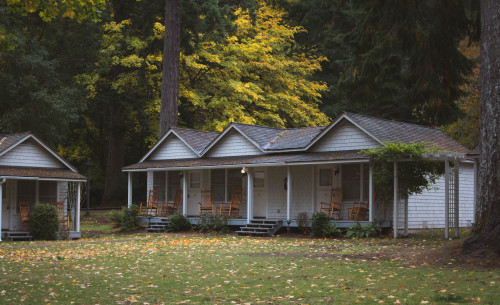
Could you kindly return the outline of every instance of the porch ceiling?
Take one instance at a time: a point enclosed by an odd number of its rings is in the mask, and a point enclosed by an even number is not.
[[[343,162],[341,161],[349,162],[367,160],[367,157],[359,154],[359,151],[338,151],[334,152],[302,153],[289,154],[289,153],[266,155],[235,157],[211,158],[178,159],[166,160],[148,161],[135,164],[124,167],[122,171],[138,171],[150,169],[185,168],[209,167],[222,166],[264,165],[272,166],[275,165],[289,164],[289,165],[305,163],[318,163]]]
[[[2,166],[0,169],[0,177],[4,178],[8,178],[10,177],[14,178],[19,177],[48,179],[55,180],[62,179],[60,180],[65,180],[86,181],[86,177],[78,173],[76,173],[68,169],[60,168],[45,168],[23,167],[16,167]]]

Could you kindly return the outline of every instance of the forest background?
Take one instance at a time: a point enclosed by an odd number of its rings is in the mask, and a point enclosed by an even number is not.
[[[278,127],[296,127],[326,124],[345,111],[438,127],[471,149],[477,148],[479,136],[479,1],[471,0],[375,0],[359,1],[337,0],[279,0],[271,1],[241,0],[181,0],[181,51],[179,91],[179,127],[220,131],[232,121]],[[165,2],[156,0],[85,1],[81,0],[47,2],[42,0],[0,0],[0,133],[32,131],[85,174],[91,161],[92,207],[124,204],[126,193],[126,177],[121,171],[122,166],[137,162],[157,140],[160,102]],[[134,174],[134,200],[144,200],[145,178]]]

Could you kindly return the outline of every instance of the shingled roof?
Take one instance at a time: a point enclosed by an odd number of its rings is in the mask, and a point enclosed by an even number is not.
[[[409,143],[426,142],[437,146],[442,150],[451,151],[461,153],[469,153],[470,151],[465,147],[446,135],[440,130],[436,128],[429,127],[408,123],[389,120],[372,117],[351,113],[343,113],[350,119],[379,141],[382,142],[387,142],[396,141],[411,144]]]
[[[188,129],[176,128],[171,129],[180,137],[194,150],[199,154],[207,147],[209,143],[213,141],[220,133],[214,132],[208,132]]]
[[[4,134],[0,134],[0,155],[1,155],[10,148],[31,134],[27,133],[19,133],[17,134],[12,134],[8,135]]]

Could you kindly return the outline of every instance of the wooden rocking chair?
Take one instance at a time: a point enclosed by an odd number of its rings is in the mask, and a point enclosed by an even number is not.
[[[349,218],[350,220],[354,220],[365,221],[369,220],[369,202],[367,201],[362,201],[360,202],[353,202],[353,204],[352,208],[349,208],[348,212]]]
[[[25,227],[25,223],[26,224],[30,222],[30,212],[29,203],[26,201],[20,201],[19,204],[19,208],[21,220],[22,228],[23,231],[26,231]]]
[[[168,215],[174,214],[177,213],[179,207],[181,195],[182,195],[182,190],[178,189],[177,191],[176,189],[176,194],[173,202],[166,202],[165,205],[165,214]]]
[[[149,193],[148,200],[146,204],[140,203],[140,209],[139,214],[144,216],[151,215],[154,209],[156,216],[158,213],[159,190],[155,190],[151,189]]]
[[[341,188],[333,188],[332,186],[330,198],[330,202],[328,203],[321,202],[320,205],[320,211],[324,211],[328,214],[330,219],[335,219],[340,220],[341,218],[342,205],[343,189]]]
[[[58,216],[59,221],[61,225],[65,225],[69,227],[69,215],[66,215],[65,217],[64,203],[62,202],[54,202],[50,204],[52,205],[56,208]]]
[[[239,213],[240,213],[240,209],[242,198],[242,190],[234,190],[233,189],[231,202],[221,202],[220,213],[222,215],[226,215],[230,217],[232,216],[232,211],[237,211],[237,212],[234,218],[240,218]]]
[[[210,211],[210,212],[213,216],[213,206],[214,208],[213,200],[213,191],[211,190],[202,190],[201,193],[201,201],[199,204],[199,215],[200,215],[206,211]]]

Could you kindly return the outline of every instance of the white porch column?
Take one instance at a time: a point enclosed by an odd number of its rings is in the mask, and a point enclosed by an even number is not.
[[[2,241],[1,237],[2,219],[2,214],[3,204],[2,200],[3,196],[3,183],[5,183],[5,180],[1,181],[0,182],[0,242]]]
[[[393,213],[393,234],[394,238],[398,238],[398,201],[399,197],[398,180],[398,163],[394,161],[394,192]]]
[[[247,175],[247,223],[250,223],[253,218],[253,185],[254,175],[253,170],[248,168],[246,171]]]
[[[405,219],[404,220],[404,235],[405,237],[408,236],[409,232],[408,231],[408,198],[409,197],[405,196],[405,200],[404,215]]]
[[[127,200],[128,208],[130,208],[132,204],[132,172],[128,172],[128,195]]]
[[[449,239],[449,194],[450,174],[449,161],[447,158],[445,161],[445,226],[444,231],[445,239]]]
[[[75,229],[76,227],[76,232],[80,232],[80,216],[81,192],[81,184],[79,181],[77,184],[77,190],[76,209],[76,217],[75,222],[76,224]]]
[[[459,226],[460,228],[459,221],[459,161],[457,160],[456,159],[455,164],[454,189],[454,207],[455,211],[454,215],[455,233],[455,237],[458,238],[459,236]]]
[[[183,171],[182,185],[183,201],[183,214],[186,218],[187,216],[187,192],[188,182],[187,184],[188,178],[188,173],[187,171]]]
[[[473,209],[473,218],[472,222],[475,223],[476,221],[477,206],[478,196],[478,160],[476,157],[474,160],[474,190],[473,195],[474,193]]]
[[[373,181],[373,171],[372,166],[369,166],[369,209],[369,222],[373,222],[373,216],[374,200]]]
[[[286,218],[287,216],[287,221],[290,221],[291,219],[291,207],[292,187],[291,189],[292,183],[292,179],[291,168],[289,165],[287,168],[287,213]]]

